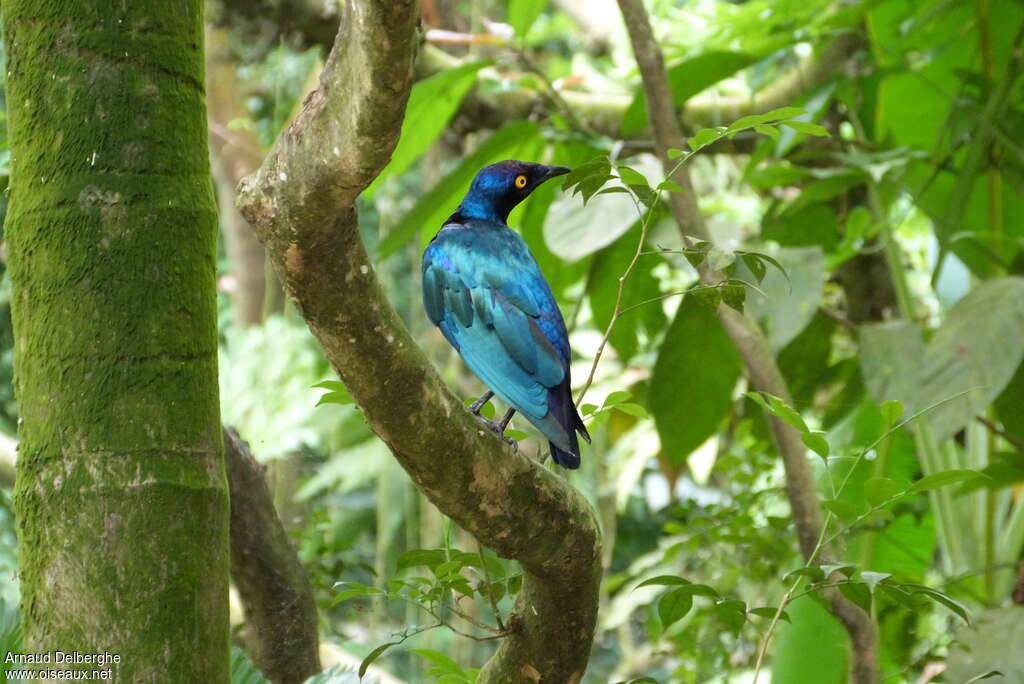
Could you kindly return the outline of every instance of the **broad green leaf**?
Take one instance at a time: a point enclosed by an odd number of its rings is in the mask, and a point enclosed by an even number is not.
[[[817,432],[809,432],[802,433],[801,437],[804,444],[823,459],[828,459],[830,450],[829,444],[823,433]]]
[[[1004,430],[1018,441],[1024,443],[1024,411],[1019,409],[1024,405],[1024,361],[1018,367],[1015,374],[994,403],[996,412]]]
[[[926,476],[911,485],[908,491],[915,492],[925,491],[986,477],[983,473],[975,470],[963,469],[957,469],[938,472]]]
[[[443,222],[455,209],[464,196],[475,174],[484,166],[508,158],[530,158],[537,156],[530,150],[538,150],[545,143],[540,139],[537,126],[527,121],[517,121],[506,125],[496,131],[470,154],[466,155],[458,166],[435,184],[430,191],[420,196],[412,208],[385,234],[376,251],[376,259],[384,259],[397,251],[416,235],[422,233],[432,235],[442,228]]]
[[[899,401],[910,414],[921,409],[919,381],[921,365],[925,350],[919,328],[914,324],[901,319],[882,323],[862,325],[860,329],[861,369],[867,389],[876,402],[891,400]]]
[[[838,219],[834,210],[824,202],[815,202],[793,211],[784,211],[768,214],[762,219],[762,239],[774,241],[784,247],[820,247],[826,253],[832,253],[838,245],[840,236]]]
[[[623,360],[629,362],[640,350],[641,337],[653,338],[663,331],[668,322],[661,300],[654,301],[661,293],[659,283],[652,271],[662,259],[656,256],[642,256],[624,286],[621,309],[649,302],[627,312],[620,317],[612,330],[609,342]],[[633,229],[612,244],[599,251],[594,257],[588,290],[589,300],[596,327],[603,332],[611,321],[619,288],[619,280],[637,250],[638,231]]]
[[[676,589],[664,595],[659,601],[657,607],[660,620],[664,629],[666,629],[672,624],[684,617],[692,607],[693,595],[681,589]]]
[[[765,326],[772,349],[779,352],[807,326],[815,315],[824,293],[824,287],[828,276],[824,269],[824,253],[820,247],[803,247],[780,248],[776,251],[766,249],[762,250],[766,255],[774,258],[785,272],[788,278],[777,270],[769,268],[759,287],[764,293],[751,292],[745,304],[747,311]],[[754,283],[753,274],[743,275],[748,273],[745,264],[738,264],[736,277]]]
[[[477,73],[481,68],[493,64],[493,60],[481,60],[461,65],[438,73],[414,84],[410,93],[399,141],[387,166],[363,194],[364,198],[371,198],[384,178],[401,174],[436,141],[458,108],[466,94],[476,81]]]
[[[507,21],[515,30],[517,37],[524,38],[533,24],[543,11],[547,4],[547,0],[509,0],[508,4]]]
[[[853,521],[858,515],[860,511],[858,507],[851,502],[841,499],[826,499],[821,502],[822,507],[836,515],[842,521],[848,523]]]
[[[667,69],[674,106],[680,110],[688,99],[720,81],[751,65],[756,60],[754,56],[737,52],[711,51],[691,58],[671,66]],[[645,95],[639,90],[623,116],[622,125],[623,136],[631,136],[648,126],[648,118]]]
[[[809,595],[794,600],[786,609],[791,618],[789,623],[779,623],[771,665],[771,683],[776,684],[812,683],[817,684],[845,684],[847,680],[848,639],[844,629],[823,605]]]
[[[1008,277],[983,282],[953,307],[929,343],[924,358],[920,388],[923,400],[933,402],[969,390],[966,394],[937,407],[927,415],[936,441],[941,441],[963,428],[977,415],[982,414],[1007,385],[1024,357],[1024,277]]]
[[[661,346],[652,375],[648,405],[652,412],[665,456],[674,464],[682,464],[690,452],[714,433],[732,403],[732,392],[740,372],[740,359],[714,313],[688,296],[682,302]]]
[[[1024,633],[1024,607],[1012,604],[1003,607],[989,608],[975,614],[971,624],[961,626],[953,633],[947,659],[947,669],[943,677],[950,682],[968,682],[977,677],[983,677],[996,670],[1002,673],[1002,677],[992,677],[986,681],[1002,684],[1009,684],[1024,681],[1024,649],[1020,648]]]
[[[864,495],[869,505],[876,506],[890,499],[906,489],[906,488],[894,480],[883,477],[876,477],[867,480],[863,485]]]

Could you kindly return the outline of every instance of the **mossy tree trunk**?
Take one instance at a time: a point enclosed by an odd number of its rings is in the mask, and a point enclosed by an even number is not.
[[[15,503],[18,518],[23,617],[27,651],[111,652],[121,656],[116,682],[226,682],[228,677],[228,499],[220,433],[216,366],[215,209],[210,182],[202,69],[202,0],[110,2],[106,0],[4,0],[2,8],[8,63],[8,95],[13,172],[6,235],[13,291],[17,392],[21,405],[20,444]]]

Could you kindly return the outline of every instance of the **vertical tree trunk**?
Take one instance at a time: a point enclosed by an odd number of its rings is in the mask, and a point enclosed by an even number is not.
[[[258,325],[263,320],[266,283],[266,259],[264,251],[251,228],[235,206],[235,189],[240,180],[258,169],[264,155],[254,131],[242,129],[232,129],[229,125],[232,120],[248,116],[234,66],[227,56],[227,33],[222,29],[208,29],[206,33],[206,81],[208,96],[207,108],[214,167],[214,177],[225,247],[231,272],[235,281],[231,294],[235,322],[242,326]]]
[[[21,403],[20,450],[15,497],[18,522],[26,651],[109,652],[121,656],[113,679],[122,682],[226,682],[228,677],[228,498],[220,437],[216,363],[215,253],[216,219],[210,179],[202,72],[202,1],[3,0],[13,174],[6,232],[13,292],[17,393]]]

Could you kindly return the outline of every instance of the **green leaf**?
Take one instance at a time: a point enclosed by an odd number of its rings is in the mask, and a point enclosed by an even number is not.
[[[641,419],[646,419],[650,417],[648,411],[642,406],[638,404],[629,402],[614,405],[614,409]]]
[[[801,121],[782,121],[781,125],[786,126],[802,133],[814,136],[828,137],[830,134],[828,130],[821,125],[809,122]]]
[[[620,165],[615,167],[620,179],[625,185],[630,186],[636,185],[648,187],[649,185],[645,176],[632,168],[624,165]]]
[[[767,268],[764,263],[758,255],[754,253],[746,253],[741,257],[744,263],[754,276],[759,284],[763,280],[766,274]]]
[[[354,403],[354,401],[342,382],[334,380],[327,380],[312,386],[316,388],[328,389],[330,391],[322,395],[315,405],[332,404],[346,405]]]
[[[783,578],[783,582],[787,584],[798,578],[804,577],[808,578],[811,582],[821,582],[825,577],[825,572],[819,567],[813,566],[800,568],[787,574]]]
[[[822,507],[831,512],[844,522],[850,522],[857,518],[860,511],[856,505],[848,501],[841,499],[828,499],[821,502]]]
[[[433,570],[447,561],[447,552],[443,549],[413,549],[403,553],[398,557],[396,571],[400,572],[405,569],[413,567],[426,567]]]
[[[677,589],[666,594],[659,600],[657,608],[660,620],[664,629],[665,629],[682,618],[688,613],[692,606],[692,594],[681,589]]]
[[[780,134],[776,127],[769,125],[762,125],[764,124],[754,126],[754,130],[758,133],[770,137],[774,142],[778,142]]]
[[[466,672],[453,660],[445,654],[435,650],[427,649],[409,649],[411,653],[418,655],[434,665],[430,676],[438,676],[441,674],[448,674],[466,678]]]
[[[399,141],[387,166],[363,194],[364,198],[371,198],[384,178],[401,174],[436,141],[458,108],[467,92],[475,84],[478,70],[492,64],[494,60],[481,60],[464,64],[438,73],[414,84],[410,93]]]
[[[823,434],[819,432],[804,432],[801,436],[803,443],[823,459],[828,459],[830,447],[828,442]]]
[[[929,413],[927,418],[937,442],[954,434],[983,413],[1008,384],[1024,357],[1024,277],[1006,277],[983,282],[953,307],[927,346],[919,386],[921,401],[930,403],[970,389],[967,394],[939,406]],[[914,410],[920,410],[924,405],[918,404]]]
[[[823,564],[821,568],[826,578],[829,577],[834,573],[840,573],[849,578],[853,572],[857,567],[853,565],[840,563],[841,564]]]
[[[765,295],[753,292],[746,303],[746,311],[765,326],[769,342],[773,350],[780,351],[802,331],[813,319],[824,295],[824,290],[828,275],[824,267],[824,252],[820,246],[807,247],[785,247],[771,252],[759,253],[759,257],[772,263],[778,270],[768,270],[759,286]],[[752,277],[746,277],[746,263],[742,262],[737,270],[736,277],[753,282]]]
[[[761,617],[769,619],[773,619],[777,611],[777,608],[769,606],[765,606],[749,609],[748,613]],[[790,618],[787,612],[784,609],[779,615],[779,621],[791,622]]]
[[[905,490],[901,484],[891,479],[882,477],[877,477],[866,480],[863,486],[865,498],[870,506],[874,507],[890,499]]]
[[[680,577],[672,575],[660,575],[646,580],[637,585],[634,590],[646,586],[672,586],[687,585],[691,582]]]
[[[708,287],[698,286],[689,291],[688,295],[693,297],[702,305],[711,311],[717,311],[722,299],[721,290],[717,287]]]
[[[507,16],[507,23],[511,25],[515,30],[518,37],[525,38],[529,30],[543,11],[547,3],[547,0],[509,0]]]
[[[660,348],[651,379],[648,405],[653,415],[664,453],[671,463],[682,464],[691,451],[714,433],[732,404],[732,393],[740,372],[740,359],[715,314],[690,297],[685,296]],[[679,391],[684,378],[689,391]]]
[[[666,153],[669,160],[674,160],[684,155],[685,153],[684,151],[674,148],[670,148]]]
[[[696,134],[686,141],[692,152],[696,152],[707,146],[724,136],[724,129],[712,128],[699,129]]]
[[[766,392],[747,392],[745,395],[754,401],[771,414],[782,420],[802,433],[808,433],[809,429],[799,413],[794,410],[778,397]]]
[[[365,675],[366,671],[371,664],[390,647],[400,644],[400,640],[393,642],[389,642],[375,648],[364,658],[359,667],[358,672],[359,677],[361,678]]]
[[[599,156],[578,166],[565,176],[562,186],[564,191],[572,190],[574,195],[578,193],[582,195],[585,203],[613,177],[611,173],[611,163],[606,156]]]
[[[847,681],[848,657],[848,640],[845,630],[825,607],[812,596],[803,596],[793,601],[787,608],[791,621],[779,624],[773,652],[771,681],[777,684],[813,683],[818,684],[839,684]]]
[[[873,595],[878,584],[892,576],[891,573],[884,573],[868,571],[862,571],[860,577]]]
[[[588,296],[595,323],[598,329],[605,330],[611,321],[619,288],[619,280],[636,252],[637,242],[636,232],[632,229],[612,244],[602,249],[595,255],[592,266]],[[639,352],[641,335],[651,340],[666,328],[668,320],[660,301],[651,301],[625,313],[618,319],[612,330],[609,342],[622,359],[627,362]],[[621,305],[622,310],[657,298],[661,293],[659,282],[653,272],[661,259],[652,256],[641,258],[624,287]]]
[[[938,472],[924,477],[911,485],[908,491],[913,492],[917,492],[931,490],[946,486],[963,482],[967,482],[979,478],[986,478],[987,476],[980,472],[975,470],[965,469],[956,469]]]
[[[730,281],[723,284],[719,287],[722,301],[730,307],[742,313],[744,309],[744,304],[746,300],[746,288],[741,284],[736,281]]]
[[[465,156],[458,166],[435,184],[430,191],[420,196],[412,208],[387,232],[377,247],[376,259],[383,259],[394,253],[422,231],[432,235],[442,227],[444,219],[453,212],[465,194],[474,176],[484,166],[507,158],[532,158],[535,154],[532,150],[543,144],[536,125],[525,121],[517,121],[505,125],[496,131],[471,153]]]
[[[888,427],[896,426],[903,414],[903,405],[898,400],[886,400],[881,407],[881,411],[884,424]]]

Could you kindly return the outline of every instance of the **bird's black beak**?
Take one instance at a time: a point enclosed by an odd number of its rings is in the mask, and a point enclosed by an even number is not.
[[[544,181],[557,176],[568,174],[571,170],[570,168],[562,166],[546,166],[543,178]]]

